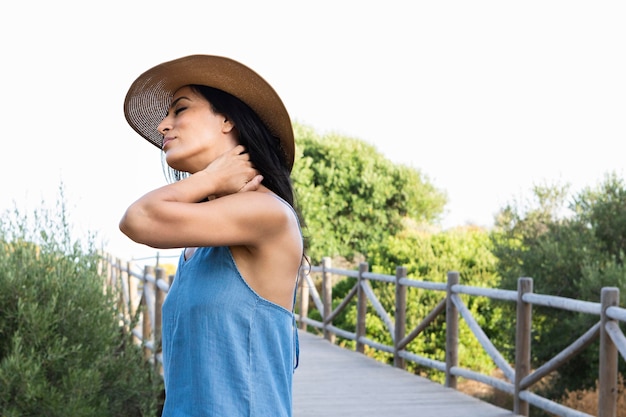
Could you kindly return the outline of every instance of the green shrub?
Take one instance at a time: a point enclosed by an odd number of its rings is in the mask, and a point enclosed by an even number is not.
[[[410,228],[373,246],[370,250],[370,267],[373,272],[394,275],[396,266],[406,266],[408,277],[424,281],[446,283],[448,271],[459,271],[461,284],[477,287],[495,288],[498,278],[495,269],[496,258],[490,252],[489,232],[477,227],[463,227],[436,233],[416,228]],[[506,350],[505,342],[499,336],[499,330],[496,325],[502,316],[500,306],[485,297],[461,295],[461,299],[486,335],[496,346],[499,351]],[[459,366],[489,375],[495,367],[493,362],[465,321],[459,317]],[[446,333],[445,314],[440,314],[424,331],[407,346],[407,350],[433,360],[446,361]],[[407,288],[406,323],[407,333],[417,326],[446,296],[445,292]],[[395,311],[395,287],[377,282],[374,286],[386,311]],[[444,376],[441,372],[408,362],[406,369],[443,383]],[[384,343],[391,344],[391,334],[384,332]],[[369,337],[378,341],[378,331],[373,327],[374,333]]]
[[[62,203],[53,215],[44,209],[36,210],[33,217],[24,217],[16,210],[3,216],[0,225],[0,415],[7,417],[29,416],[116,417],[157,415],[157,399],[161,389],[161,380],[150,364],[144,361],[140,350],[121,329],[113,298],[103,291],[103,278],[98,272],[98,256],[91,239],[86,248],[79,242],[72,241],[64,207]]]

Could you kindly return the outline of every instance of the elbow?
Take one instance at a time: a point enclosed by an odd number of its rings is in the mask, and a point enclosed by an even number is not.
[[[132,230],[131,224],[128,217],[128,213],[125,213],[119,223],[119,230],[125,235],[131,239],[131,240],[136,241],[134,237],[133,228]]]
[[[122,217],[119,223],[119,228],[122,233],[135,242],[145,244],[145,236],[143,237],[141,222],[141,214],[137,213],[138,209],[134,206],[130,206],[126,211]]]
[[[143,205],[135,203],[128,208],[122,217],[119,223],[119,227],[120,231],[133,241],[137,243],[149,246],[153,248],[165,249],[171,247],[164,244],[162,234],[158,232],[159,228],[157,226],[159,223],[154,216],[153,212],[145,209]]]

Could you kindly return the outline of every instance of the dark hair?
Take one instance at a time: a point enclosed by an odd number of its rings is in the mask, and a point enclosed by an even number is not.
[[[286,155],[278,138],[274,136],[251,108],[241,100],[219,89],[200,85],[190,85],[192,89],[202,95],[210,104],[214,112],[225,116],[232,121],[238,134],[239,143],[244,146],[250,157],[251,162],[263,177],[263,185],[293,206],[295,206],[293,190]],[[164,172],[170,182],[178,181],[189,174],[171,168],[164,161]]]

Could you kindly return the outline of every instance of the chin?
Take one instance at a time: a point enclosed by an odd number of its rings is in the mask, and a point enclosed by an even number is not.
[[[172,169],[182,172],[192,174],[198,171],[200,170],[194,168],[187,163],[184,163],[184,161],[174,161],[166,160],[167,165]]]
[[[178,158],[171,154],[166,153],[165,157],[165,161],[168,166],[173,169],[186,172],[188,171],[188,168],[184,162],[184,159]]]

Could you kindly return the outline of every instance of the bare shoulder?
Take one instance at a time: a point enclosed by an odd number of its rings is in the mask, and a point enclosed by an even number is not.
[[[297,216],[293,207],[287,202],[272,192],[265,192],[255,191],[236,194],[229,196],[238,199],[236,204],[241,207],[246,208],[256,216],[266,216],[290,222],[293,220],[297,223]]]
[[[267,243],[272,240],[282,238],[301,239],[298,217],[294,209],[285,201],[270,191],[250,191],[234,194],[214,200],[214,204],[219,205],[224,204],[222,217],[226,223],[233,222],[233,228],[237,228],[251,239],[245,245],[256,246]]]
[[[284,200],[275,194],[270,192],[251,192],[245,194],[250,194],[250,203],[258,209],[257,217],[261,221],[267,221],[268,227],[270,225],[280,231],[286,232],[292,235],[294,231],[297,231],[297,237],[300,238],[300,230],[298,218],[294,208]]]

